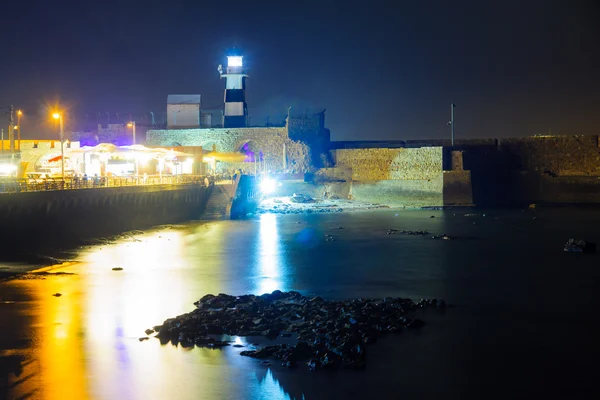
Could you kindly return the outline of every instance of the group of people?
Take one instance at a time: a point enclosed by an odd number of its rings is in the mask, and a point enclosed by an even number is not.
[[[74,174],[72,179],[74,187],[87,187],[91,185],[95,187],[100,186],[104,186],[106,179],[105,177],[100,177],[97,173],[93,176],[89,176],[86,174]]]

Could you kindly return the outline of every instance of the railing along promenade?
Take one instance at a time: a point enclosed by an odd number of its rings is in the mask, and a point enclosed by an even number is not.
[[[206,186],[219,181],[212,176],[200,175],[147,175],[145,176],[115,177],[89,177],[85,179],[81,177],[55,178],[43,178],[45,179],[33,178],[18,179],[12,178],[0,178],[0,193],[14,193],[65,190],[72,190],[96,188],[107,188],[156,185],[199,184]]]

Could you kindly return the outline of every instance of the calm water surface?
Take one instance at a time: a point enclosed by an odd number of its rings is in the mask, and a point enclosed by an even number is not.
[[[67,399],[225,399],[461,398],[530,398],[534,396],[561,395],[566,398],[597,398],[596,380],[599,368],[600,256],[563,253],[564,241],[573,236],[600,243],[599,210],[498,211],[482,216],[468,217],[457,211],[390,211],[320,215],[265,215],[250,221],[199,222],[147,232],[114,244],[92,246],[76,253],[74,262],[55,269],[75,274],[0,283],[0,398]],[[145,329],[194,308],[192,303],[206,293],[258,294],[275,290],[296,290],[330,299],[391,296],[443,298],[455,306],[443,312],[432,310],[421,316],[428,324],[421,330],[388,337],[369,348],[367,371],[312,372],[264,366],[255,360],[239,356],[239,348],[185,350],[171,345],[161,346],[156,338],[139,343]],[[386,234],[389,228],[446,233],[456,238],[450,241]]]

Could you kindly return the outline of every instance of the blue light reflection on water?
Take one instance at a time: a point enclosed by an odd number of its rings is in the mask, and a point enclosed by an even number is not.
[[[258,251],[256,255],[257,283],[254,292],[258,294],[266,293],[270,293],[277,289],[283,291],[287,290],[282,280],[282,269],[284,263],[278,229],[278,223],[277,216],[273,214],[264,214],[260,216],[259,227],[259,236]]]

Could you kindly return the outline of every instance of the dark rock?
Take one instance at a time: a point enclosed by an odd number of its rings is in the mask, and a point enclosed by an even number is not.
[[[271,295],[270,300],[273,301],[281,299],[283,297],[284,297],[282,292],[280,290],[276,290],[271,293]]]
[[[279,360],[284,367],[292,368],[299,362],[309,360],[310,370],[345,368],[364,368],[366,364],[365,346],[375,342],[383,335],[400,331],[404,328],[418,328],[424,323],[412,315],[419,309],[429,307],[445,307],[446,303],[439,299],[422,299],[416,304],[409,299],[386,297],[382,299],[358,299],[338,301],[327,301],[320,297],[306,297],[297,292],[276,291],[258,296],[251,295],[233,296],[225,294],[204,296],[196,303],[198,307],[192,312],[165,320],[162,325],[155,326],[153,330],[147,330],[147,334],[154,332],[162,344],[171,343],[186,348],[195,346],[213,348],[228,346],[230,342],[216,340],[211,335],[253,336],[260,335],[272,338],[297,336],[296,345],[283,344],[266,346],[253,345],[257,348],[241,351],[241,355],[254,358]],[[233,344],[237,348],[244,346]]]
[[[111,269],[114,271],[121,271],[124,269],[121,267],[115,267]]]
[[[279,334],[279,330],[275,329],[267,329],[262,332],[262,336],[264,336],[268,338],[276,338]]]
[[[138,339],[140,342],[150,339],[147,337],[141,337]]]
[[[310,359],[307,364],[309,368],[309,370],[314,371],[318,370],[321,366],[321,362],[319,360],[315,359]]]
[[[199,300],[197,303],[203,303],[207,301],[216,297],[212,294],[208,294],[199,299],[201,300]]]
[[[425,230],[421,231],[409,231],[403,230],[399,232],[402,235],[427,235],[430,233],[426,231]]]
[[[215,341],[207,344],[207,347],[214,348],[218,348],[228,346],[230,346],[230,344],[226,342],[222,341]]]
[[[63,295],[60,293],[56,293],[51,296],[57,297],[61,297]]]
[[[338,369],[341,363],[341,358],[340,356],[336,354],[331,352],[327,352],[321,357],[319,361],[323,369]]]
[[[146,329],[145,331],[146,335],[152,335],[150,334],[154,333],[154,329]]]
[[[424,324],[424,322],[422,320],[418,319],[411,319],[407,322],[406,327],[409,328],[418,328],[423,326]]]
[[[596,247],[595,243],[586,242],[585,240],[576,239],[570,238],[567,242],[564,247],[564,251],[567,252],[591,253],[596,251]]]

